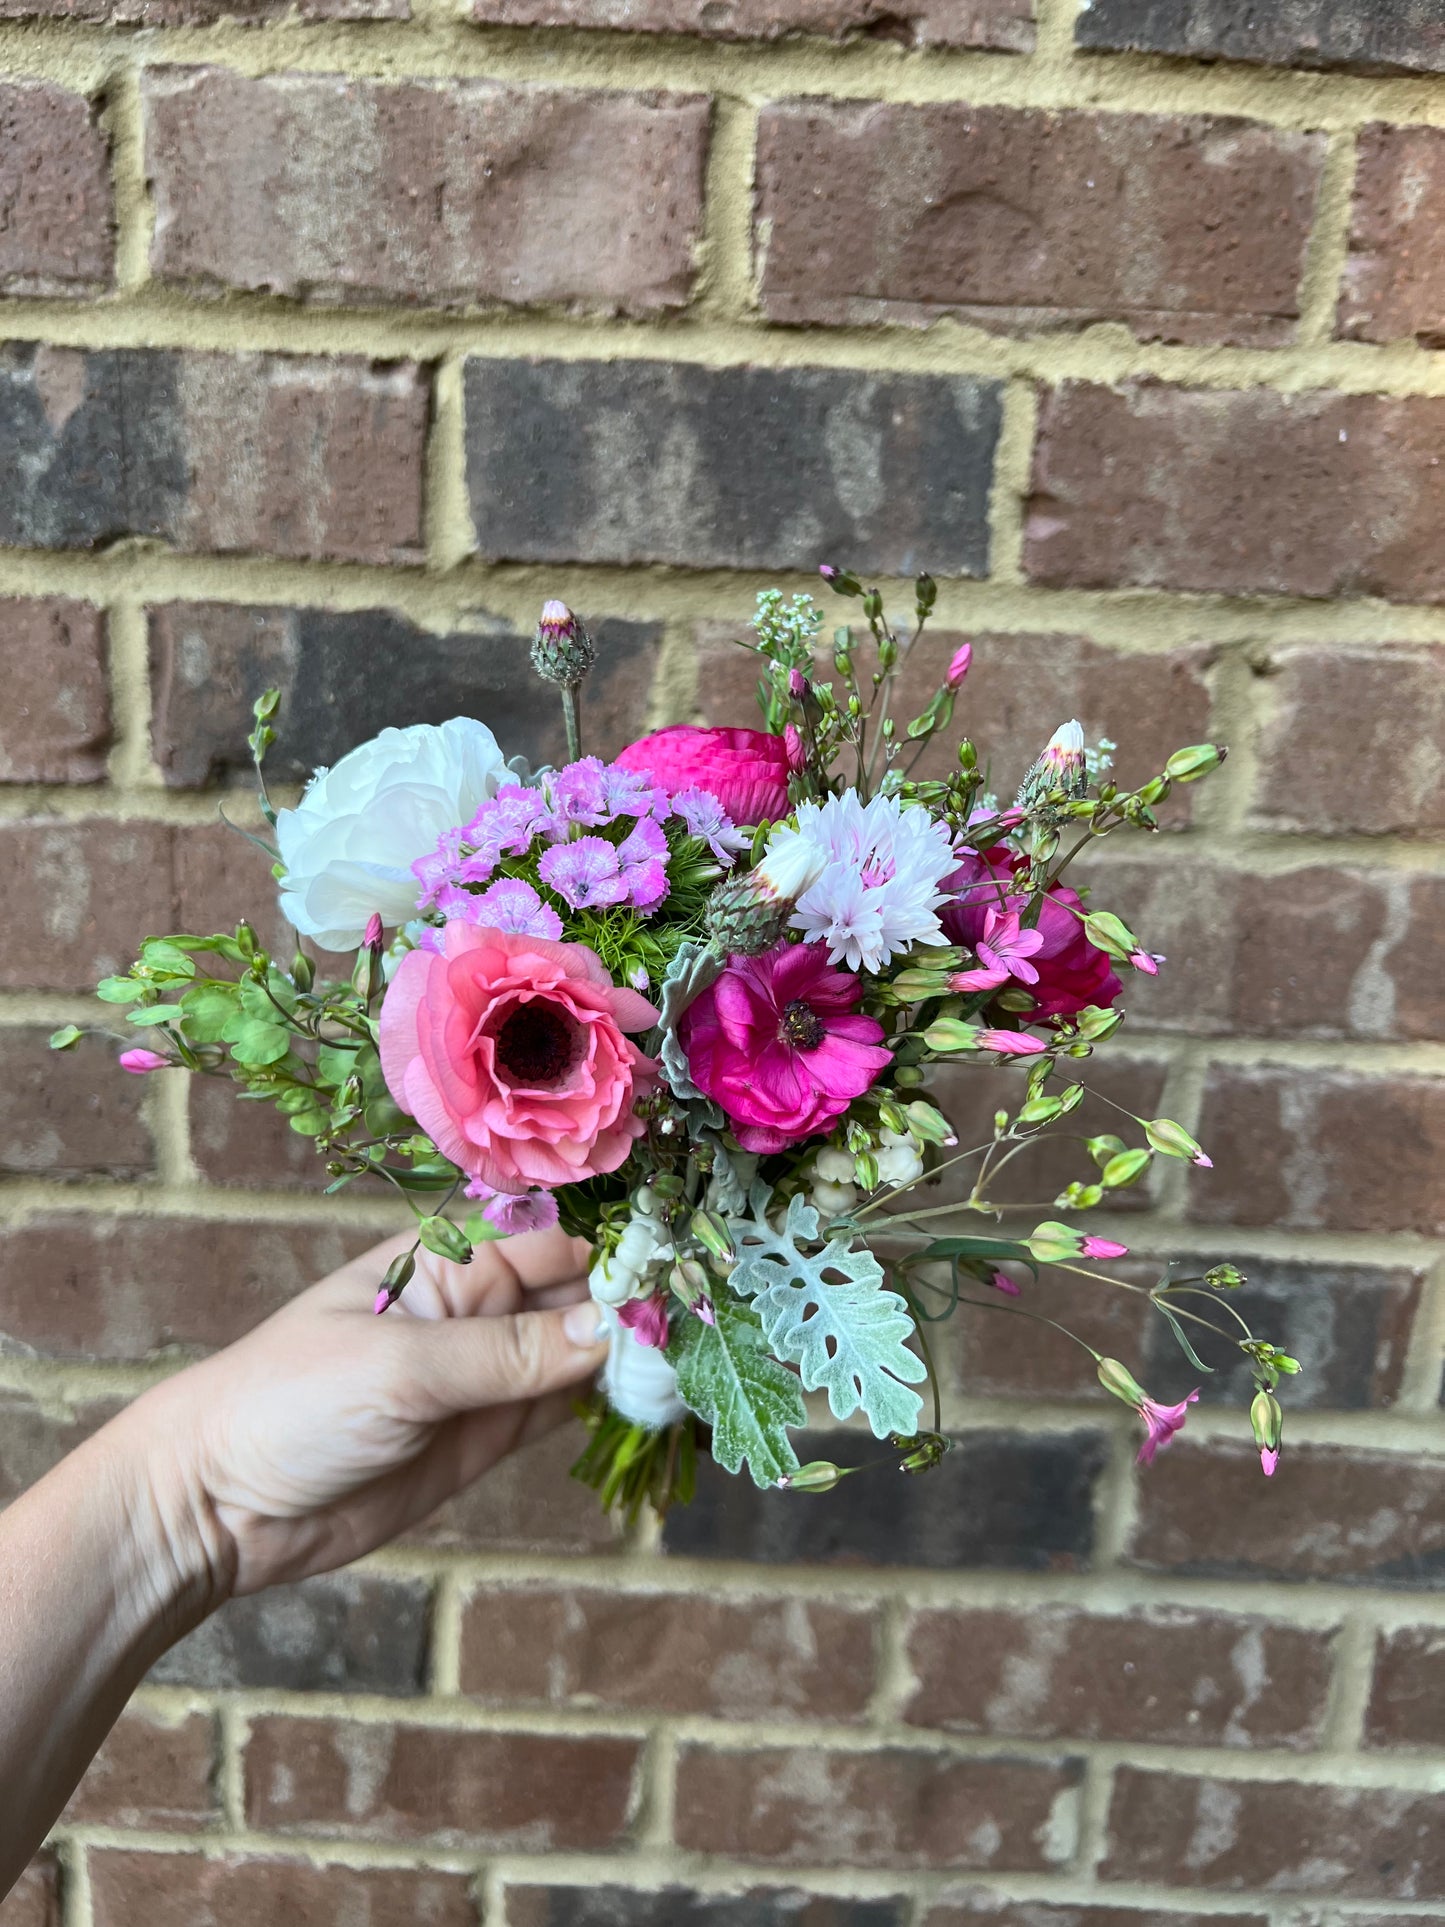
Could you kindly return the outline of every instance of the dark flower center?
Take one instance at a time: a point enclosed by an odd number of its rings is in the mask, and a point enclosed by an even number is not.
[[[821,1045],[827,1034],[824,1021],[806,1001],[798,999],[787,1004],[783,1011],[780,1029],[780,1037],[795,1049],[802,1051],[813,1051]]]
[[[505,1021],[495,1039],[495,1059],[498,1069],[518,1085],[539,1086],[557,1082],[571,1067],[575,1054],[574,1027],[562,1013],[547,1004],[534,1001],[517,1008]]]

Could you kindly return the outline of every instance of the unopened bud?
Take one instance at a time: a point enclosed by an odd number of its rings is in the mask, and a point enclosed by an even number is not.
[[[1197,1142],[1182,1126],[1167,1118],[1143,1121],[1146,1138],[1152,1147],[1163,1154],[1186,1160],[1202,1168],[1212,1168],[1212,1161],[1204,1152]]]
[[[979,1034],[979,1027],[954,1019],[940,1018],[922,1032],[923,1040],[929,1049],[941,1055],[974,1048]]]
[[[906,1135],[909,1127],[904,1112],[895,1100],[886,1095],[880,1097],[878,1108],[879,1120],[883,1127],[899,1136]]]
[[[1211,1288],[1229,1290],[1240,1288],[1247,1283],[1246,1276],[1233,1264],[1223,1264],[1210,1268],[1204,1275],[1204,1283]]]
[[[1143,1148],[1134,1148],[1115,1155],[1104,1165],[1101,1176],[1103,1186],[1110,1189],[1124,1188],[1133,1184],[1147,1171],[1151,1163],[1151,1152]]]
[[[861,596],[863,592],[861,583],[851,571],[829,564],[824,564],[819,567],[819,576],[838,594],[851,597]]]
[[[879,1166],[877,1157],[871,1150],[858,1154],[854,1161],[854,1174],[858,1187],[865,1192],[870,1192],[877,1188],[879,1181]]]
[[[1073,720],[1058,729],[1024,779],[1015,799],[1017,807],[1027,810],[1036,807],[1057,791],[1070,800],[1084,796],[1088,783],[1083,730],[1079,721]]]
[[[1127,1147],[1122,1139],[1113,1134],[1103,1134],[1086,1139],[1086,1147],[1091,1157],[1101,1170],[1116,1156],[1126,1151]]]
[[[823,1493],[834,1489],[845,1475],[844,1469],[826,1461],[814,1461],[800,1466],[792,1473],[781,1476],[776,1482],[778,1489],[799,1492]]]
[[[1101,1358],[1097,1368],[1099,1381],[1110,1394],[1136,1409],[1142,1404],[1147,1396],[1128,1370],[1120,1361],[1110,1358]]]
[[[1187,783],[1208,774],[1221,765],[1228,753],[1225,745],[1203,744],[1180,749],[1169,757],[1165,765],[1164,774],[1172,780]]]
[[[698,1210],[693,1214],[689,1227],[691,1236],[716,1258],[730,1263],[735,1260],[736,1254],[724,1221],[718,1213],[706,1210]]]
[[[257,946],[256,933],[250,924],[244,920],[236,926],[235,936],[236,941],[245,958],[249,959],[254,956]]]
[[[532,647],[531,660],[536,673],[545,680],[560,686],[575,686],[583,680],[596,662],[596,648],[584,626],[565,603],[559,600],[549,600],[544,605]]]
[[[417,1229],[422,1244],[433,1253],[458,1263],[470,1263],[472,1256],[472,1244],[460,1227],[443,1216],[430,1216],[420,1220]]]
[[[951,1145],[957,1141],[948,1119],[930,1103],[915,1099],[907,1104],[904,1111],[908,1131],[921,1142],[938,1145]]]
[[[373,1306],[374,1313],[380,1314],[399,1298],[415,1272],[415,1252],[409,1249],[393,1260],[384,1276]]]
[[[973,650],[971,643],[965,642],[952,655],[945,674],[945,683],[950,690],[958,690],[970,670]]]
[[[1080,1255],[1082,1236],[1071,1227],[1057,1221],[1048,1221],[1041,1224],[1023,1241],[1033,1257],[1041,1263],[1057,1263]]]
[[[1115,1033],[1124,1021],[1125,1013],[1120,1008],[1106,1009],[1091,1006],[1077,1013],[1073,1021],[1073,1026],[1079,1038],[1091,1043],[1103,1041]]]
[[[1091,912],[1084,918],[1083,929],[1089,941],[1110,956],[1121,961],[1127,961],[1141,948],[1137,940],[1122,921],[1111,912]]]
[[[933,578],[924,571],[918,575],[915,581],[915,604],[917,614],[920,620],[931,612],[936,602],[937,586]]]
[[[312,987],[315,975],[314,967],[310,959],[298,949],[293,959],[291,970],[292,981],[301,992],[308,992]]]
[[[1250,1407],[1250,1420],[1255,1441],[1260,1452],[1262,1467],[1266,1476],[1272,1476],[1278,1463],[1282,1439],[1283,1411],[1271,1393],[1261,1390],[1256,1395]]]

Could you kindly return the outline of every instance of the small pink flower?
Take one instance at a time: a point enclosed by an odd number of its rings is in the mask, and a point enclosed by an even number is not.
[[[1179,1404],[1165,1407],[1145,1395],[1137,1409],[1147,1428],[1146,1437],[1139,1449],[1136,1462],[1147,1465],[1151,1464],[1157,1451],[1166,1447],[1184,1426],[1188,1406],[1198,1400],[1199,1392],[1195,1389]]]
[[[702,1293],[690,1308],[701,1322],[710,1327],[716,1327],[716,1313],[712,1299],[708,1294]]]
[[[1263,1472],[1266,1477],[1272,1477],[1278,1465],[1280,1454],[1278,1448],[1260,1447],[1260,1453],[1261,1463]]]
[[[992,1288],[1009,1297],[1016,1297],[1021,1295],[1021,1287],[1006,1274],[1001,1271],[995,1271],[989,1281]]]
[[[1130,953],[1128,961],[1136,969],[1149,976],[1157,976],[1160,964],[1165,960],[1162,956],[1144,951],[1141,947]]]
[[[171,1059],[149,1049],[137,1047],[125,1050],[118,1059],[121,1070],[133,1075],[142,1075],[170,1067]]]
[[[789,693],[794,700],[801,699],[807,691],[809,682],[797,666],[790,668],[788,678]]]
[[[1022,930],[1019,917],[1014,911],[989,908],[985,914],[983,934],[977,939],[976,948],[980,968],[955,974],[949,980],[950,988],[959,991],[993,989],[1012,977],[1029,986],[1038,982],[1040,972],[1026,960],[1042,948],[1045,938],[1039,929]]]
[[[642,1299],[632,1299],[620,1307],[617,1314],[620,1323],[632,1332],[636,1343],[660,1350],[667,1346],[669,1331],[668,1313],[664,1295],[656,1294]]]
[[[373,912],[367,923],[363,938],[363,947],[375,949],[381,947],[383,940],[383,922],[379,912]]]
[[[990,1029],[980,1029],[976,1034],[974,1041],[977,1047],[1003,1055],[1029,1056],[1043,1053],[1049,1049],[1049,1043],[1028,1033]]]
[[[1129,1249],[1127,1245],[1105,1238],[1090,1235],[1083,1237],[1080,1248],[1080,1255],[1096,1259],[1111,1259],[1126,1255]]]
[[[962,684],[970,668],[973,650],[970,643],[964,642],[954,653],[950,660],[945,677],[946,686],[954,691]]]
[[[469,1199],[483,1201],[482,1216],[508,1236],[530,1231],[549,1229],[557,1224],[559,1215],[558,1203],[552,1192],[540,1189],[514,1194],[499,1191],[479,1178],[472,1178],[463,1194]]]

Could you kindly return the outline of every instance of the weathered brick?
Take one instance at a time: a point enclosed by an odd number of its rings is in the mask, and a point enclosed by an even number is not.
[[[569,1424],[505,1459],[407,1535],[410,1543],[448,1550],[476,1552],[608,1553],[623,1549],[616,1519],[603,1512],[595,1493],[567,1474],[584,1447],[585,1437],[579,1426]]]
[[[49,1028],[0,1029],[0,1086],[7,1100],[0,1116],[0,1173],[28,1173],[56,1178],[95,1174],[129,1178],[148,1172],[153,1166],[152,1142],[142,1115],[143,1081],[116,1070],[117,1044],[91,1035],[63,1054],[48,1047]]]
[[[1434,240],[1445,217],[1445,129],[1375,123],[1360,130],[1348,246],[1339,301],[1337,333],[1347,338],[1383,342],[1409,336],[1431,349],[1445,344],[1445,268]]]
[[[1369,870],[1310,865],[1293,870],[1227,869],[1175,852],[1167,862],[1135,862],[1123,854],[1089,872],[1098,903],[1120,914],[1150,950],[1164,954],[1166,963],[1154,979],[1129,973],[1124,999],[1133,1027],[1269,1037],[1291,1036],[1432,1039],[1445,1027],[1445,985],[1418,964],[1445,935],[1445,881],[1384,865]]]
[[[297,944],[297,934],[280,912],[277,888],[268,859],[233,824],[260,831],[265,826],[246,809],[227,808],[232,821],[176,828],[171,853],[174,905],[171,928],[204,933],[233,930],[242,917],[251,923],[261,943],[288,964]],[[324,968],[335,969],[335,958]]]
[[[1029,1326],[1025,1342],[1017,1342],[1022,1326],[1003,1323],[987,1309],[996,1294],[975,1281],[962,1279],[961,1296],[984,1306],[983,1311],[964,1304],[929,1328],[928,1338],[945,1395],[945,1417],[967,1420],[971,1402],[979,1397],[1087,1401],[1111,1413],[1115,1408],[1097,1378],[1094,1365],[1073,1338],[1047,1324]],[[1139,1364],[1151,1335],[1151,1321],[1164,1324],[1141,1294],[1105,1284],[1091,1286],[1076,1276],[1046,1269],[1036,1282],[1021,1267],[1013,1267],[1013,1278],[1023,1289],[1022,1305],[1058,1323],[1101,1354]],[[1110,1274],[1147,1288],[1158,1280],[1161,1267],[1127,1258],[1102,1267]],[[924,1299],[929,1311],[942,1314],[948,1301],[935,1292]],[[941,1291],[949,1289],[949,1269],[941,1265],[934,1274]],[[1149,1390],[1162,1399],[1166,1388],[1150,1379]]]
[[[1307,645],[1271,649],[1257,664],[1268,703],[1257,739],[1257,772],[1250,810],[1250,823],[1261,828],[1314,833],[1428,835],[1445,829],[1445,645],[1399,645],[1329,648]]]
[[[0,19],[59,18],[67,22],[125,27],[207,26],[231,19],[242,25],[259,25],[284,17],[291,9],[291,0],[0,0]],[[409,19],[409,0],[295,0],[295,12],[303,19],[314,21],[338,20]]]
[[[905,6],[888,5],[885,0],[715,0],[701,8],[687,0],[483,0],[472,0],[472,18],[480,23],[517,26],[553,26],[694,35],[723,40],[771,40],[805,34],[841,39],[859,36],[891,40],[913,47],[937,45],[1032,52],[1035,40],[1031,0],[909,0]]]
[[[114,249],[107,143],[92,103],[82,96],[48,84],[0,84],[0,201],[5,217],[0,224],[0,293],[23,296],[82,296],[104,292],[112,280]]]
[[[980,1890],[946,1897],[924,1917],[923,1927],[1270,1927],[1267,1916],[1257,1913],[1207,1913],[1163,1911],[1153,1905],[1145,1912],[1135,1907],[1009,1900]]]
[[[1025,536],[1025,569],[1032,580],[1054,586],[1106,588],[1124,586],[1305,596],[1366,595],[1426,603],[1445,599],[1445,565],[1430,534],[1445,517],[1445,465],[1438,456],[1445,433],[1445,400],[1306,392],[1190,390],[1141,380],[1113,388],[1069,381],[1047,395],[1041,405]]]
[[[314,1193],[323,1177],[323,1165],[313,1140],[290,1130],[288,1120],[269,1105],[239,1101],[237,1089],[229,1080],[192,1078],[187,1091],[191,1157],[207,1182],[218,1185],[275,1188]]]
[[[472,359],[466,367],[467,474],[478,547],[486,558],[628,564],[660,561],[693,567],[808,568],[835,557],[866,571],[904,575],[926,566],[940,575],[979,575],[988,567],[987,499],[1000,418],[999,384],[971,377],[868,374],[840,369],[731,367],[635,360],[552,361]]]
[[[93,783],[104,778],[112,730],[106,671],[105,623],[101,612],[87,604],[58,598],[0,600],[0,657],[7,674],[7,702],[0,714],[0,783]]]
[[[830,1721],[863,1716],[874,1687],[877,1620],[872,1610],[818,1601],[737,1599],[688,1594],[621,1592],[592,1587],[500,1587],[489,1584],[470,1598],[462,1624],[461,1691],[490,1704],[591,1705],[737,1718],[767,1718],[792,1713]]]
[[[102,1824],[139,1830],[192,1831],[220,1820],[220,1801],[214,1782],[217,1748],[215,1721],[209,1713],[188,1713],[175,1722],[132,1708],[113,1726],[66,1809],[64,1819],[74,1824]]]
[[[1204,1222],[1389,1233],[1413,1230],[1429,1236],[1445,1230],[1445,1196],[1439,1182],[1439,1148],[1445,1141],[1445,1080],[1406,1076],[1373,1076],[1266,1064],[1248,1067],[1216,1064],[1210,1068],[1197,1136],[1211,1146],[1215,1169],[1190,1173],[1189,1216]]]
[[[505,1927],[907,1927],[909,1904],[902,1896],[867,1900],[805,1893],[794,1889],[756,1888],[740,1894],[701,1893],[675,1885],[649,1891],[612,1886],[518,1886],[505,1889]]]
[[[1159,1881],[1218,1890],[1253,1890],[1421,1900],[1445,1897],[1445,1835],[1439,1826],[1438,1797],[1412,1790],[1279,1781],[1234,1782],[1123,1767],[1116,1773],[1108,1817],[1109,1836],[1100,1876],[1106,1880]]]
[[[12,342],[0,348],[0,443],[13,454],[0,476],[0,546],[99,549],[128,537],[159,538],[180,551],[261,552],[283,557],[377,563],[418,563],[422,558],[422,488],[428,404],[427,381],[417,366],[248,354],[197,354],[147,349],[82,350]]]
[[[122,1217],[54,1213],[10,1225],[0,1237],[0,1335],[50,1355],[68,1357],[142,1358],[166,1346],[206,1348],[230,1343],[301,1290],[375,1242],[376,1234],[348,1229],[343,1219],[328,1226],[222,1223],[190,1218]]]
[[[635,314],[675,309],[688,302],[701,220],[709,104],[703,97],[558,90],[458,81],[381,84],[332,75],[288,74],[256,80],[226,69],[151,68],[143,78],[147,163],[157,204],[152,266],[159,279],[208,293],[240,288],[317,302],[403,302],[433,306],[563,303]]]
[[[58,1410],[52,1401],[42,1403],[19,1391],[0,1392],[0,1506],[6,1506],[85,1440],[119,1409],[119,1400],[100,1400]]]
[[[632,1811],[640,1743],[622,1738],[488,1732],[269,1716],[252,1719],[245,1754],[247,1823],[265,1831],[317,1833],[372,1842],[420,1840],[537,1852],[601,1850],[621,1843]]]
[[[1123,320],[1139,338],[1262,345],[1291,339],[1298,316],[1300,278],[1324,150],[1322,139],[1231,118],[1057,113],[962,105],[802,101],[765,106],[759,126],[757,227],[763,310],[778,322],[926,323],[943,314],[1002,330]]]
[[[56,818],[7,823],[0,832],[0,893],[7,906],[6,941],[0,949],[0,988],[40,988],[80,992],[92,990],[100,977],[129,966],[144,935],[172,928],[171,829],[157,823],[102,821],[80,823]]]
[[[253,1927],[253,1922],[305,1922],[307,1927],[379,1927],[383,1923],[407,1921],[418,1927],[479,1927],[481,1916],[468,1874],[401,1868],[353,1868],[334,1861],[323,1866],[281,1858],[138,1852],[113,1847],[90,1848],[87,1855],[94,1927]]]
[[[1257,1453],[1245,1442],[1191,1443],[1186,1434],[1138,1482],[1138,1514],[1128,1558],[1143,1569],[1218,1577],[1292,1580],[1323,1579],[1346,1583],[1427,1587],[1445,1583],[1445,1459],[1290,1442],[1287,1417],[1285,1453],[1272,1484],[1264,1484]]]
[[[294,1691],[348,1691],[400,1696],[417,1695],[425,1689],[430,1641],[431,1591],[425,1581],[349,1572],[322,1576],[291,1587],[234,1599],[168,1652],[152,1669],[151,1678],[161,1683],[212,1689],[255,1688]]]
[[[53,1855],[45,1853],[37,1857],[21,1875],[17,1884],[6,1897],[0,1899],[0,1927],[60,1927],[61,1917],[60,1868]]]
[[[1329,1635],[1259,1618],[1160,1607],[1113,1618],[1062,1607],[1034,1607],[1029,1611],[938,1608],[915,1613],[907,1634],[907,1655],[915,1686],[903,1717],[912,1724],[942,1731],[1031,1739],[1107,1740],[1308,1750],[1318,1740],[1331,1674]]]
[[[882,1747],[862,1754],[821,1746],[728,1750],[686,1743],[678,1758],[674,1834],[680,1848],[784,1865],[1044,1871],[1070,1858],[1083,1765],[1077,1761],[959,1758],[922,1748]]]
[[[1420,1626],[1400,1628],[1376,1637],[1372,1685],[1365,1718],[1365,1741],[1368,1746],[1438,1749],[1442,1743],[1440,1709],[1445,1705],[1445,1628]]]
[[[1076,25],[1076,44],[1094,50],[1124,50],[1309,68],[1341,68],[1362,73],[1445,71],[1445,28],[1434,0],[1289,0],[1262,10],[1250,0],[1084,0]]]
[[[1016,1570],[1061,1571],[1088,1569],[1094,1541],[1092,1495],[1106,1458],[1105,1438],[1100,1432],[1082,1430],[1066,1433],[964,1433],[935,1470],[907,1479],[884,1467],[847,1481],[836,1493],[801,1496],[755,1489],[749,1481],[722,1473],[709,1463],[700,1467],[695,1503],[669,1513],[664,1528],[664,1549],[678,1555],[741,1559],[764,1564],[800,1562],[858,1566],[918,1566],[942,1569],[997,1567]],[[853,1466],[878,1459],[879,1447],[866,1433],[807,1432],[792,1440],[802,1461],[823,1458]]]
[[[189,788],[248,774],[252,703],[268,687],[282,690],[277,742],[266,760],[269,775],[299,782],[386,727],[441,722],[459,714],[476,716],[493,729],[508,754],[525,754],[534,765],[565,760],[561,705],[530,668],[531,636],[494,617],[474,616],[463,630],[440,636],[389,610],[333,611],[180,602],[154,608],[149,615],[153,753],[170,787]],[[600,655],[585,687],[588,750],[609,757],[643,732],[661,638],[660,624],[587,619]]]

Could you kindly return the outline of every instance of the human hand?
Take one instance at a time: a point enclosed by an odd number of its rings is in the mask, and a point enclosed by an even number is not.
[[[117,1423],[150,1464],[165,1465],[166,1476],[155,1481],[158,1503],[183,1510],[176,1538],[205,1546],[214,1601],[333,1569],[368,1553],[421,1519],[511,1451],[565,1420],[578,1387],[606,1356],[586,1282],[589,1247],[553,1229],[480,1245],[467,1267],[419,1250],[415,1275],[400,1302],[381,1318],[371,1312],[378,1279],[411,1237],[390,1239],[308,1290],[242,1340],[145,1394]]]

